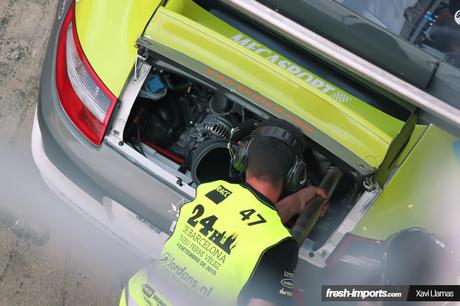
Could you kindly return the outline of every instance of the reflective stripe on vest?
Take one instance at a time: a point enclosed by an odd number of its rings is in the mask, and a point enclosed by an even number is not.
[[[177,279],[191,288],[200,295],[211,300],[218,300],[221,306],[226,301],[236,306],[238,294],[250,278],[262,255],[267,249],[285,239],[293,238],[283,225],[275,208],[258,198],[253,191],[241,185],[228,183],[224,181],[217,181],[200,185],[197,189],[195,200],[182,206],[177,224],[174,232],[165,244],[162,254],[161,267]]]

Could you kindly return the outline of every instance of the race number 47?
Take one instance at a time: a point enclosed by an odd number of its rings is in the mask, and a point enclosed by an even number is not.
[[[252,221],[246,224],[249,226],[251,226],[263,223],[266,223],[266,220],[258,213],[257,213],[255,209],[246,209],[248,210],[244,210],[240,211],[240,215],[242,216],[242,221]],[[255,216],[253,215],[256,214]]]

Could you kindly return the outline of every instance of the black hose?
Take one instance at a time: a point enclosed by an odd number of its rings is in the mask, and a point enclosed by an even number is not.
[[[171,75],[167,74],[163,74],[162,77],[165,82],[166,83],[168,88],[175,91],[179,90],[183,90],[188,89],[186,88],[190,86],[190,82],[188,81],[187,81],[184,83],[174,84],[174,83],[171,79]]]

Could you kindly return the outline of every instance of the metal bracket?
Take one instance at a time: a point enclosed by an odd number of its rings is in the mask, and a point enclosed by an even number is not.
[[[134,67],[134,76],[133,81],[136,82],[138,81],[140,77],[140,73],[142,66],[146,60],[147,60],[148,56],[143,56],[139,54],[137,54]]]
[[[363,186],[365,190],[370,192],[374,190],[376,187],[375,177],[372,175],[373,176],[369,176],[365,177],[364,181],[363,182]]]

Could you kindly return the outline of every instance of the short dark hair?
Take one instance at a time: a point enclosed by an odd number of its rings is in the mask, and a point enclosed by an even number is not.
[[[251,174],[259,178],[263,177],[270,180],[274,184],[283,183],[286,175],[294,163],[295,155],[301,155],[303,152],[303,147],[300,145],[302,152],[293,152],[294,148],[291,148],[282,141],[272,137],[266,137],[258,135],[252,140],[249,147],[247,169]],[[280,119],[271,119],[264,122],[260,126],[275,126],[284,129],[298,139],[299,143],[303,142],[303,136],[301,130],[288,122]]]
[[[250,143],[248,154],[247,170],[252,175],[258,178],[263,178],[268,180],[275,185],[283,183],[286,175],[294,162],[294,155],[291,149],[281,141],[271,137],[257,136]]]

